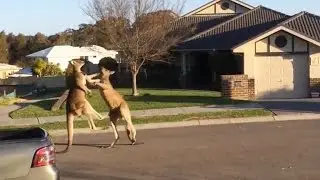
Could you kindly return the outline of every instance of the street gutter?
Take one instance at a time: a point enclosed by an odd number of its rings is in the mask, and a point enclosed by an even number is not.
[[[307,114],[299,115],[295,114],[293,115],[268,116],[255,117],[235,118],[213,119],[194,120],[190,121],[174,122],[149,123],[147,124],[136,124],[135,126],[137,130],[160,129],[167,128],[190,127],[195,127],[213,125],[239,124],[253,123],[276,122],[294,121],[311,120],[320,120],[320,114]],[[80,128],[78,129],[74,129],[74,134],[92,134],[109,133],[113,133],[112,128],[98,128],[98,130],[94,131],[87,128]],[[51,136],[64,136],[68,134],[65,128],[61,130],[47,130]],[[125,131],[125,125],[118,125],[118,131]]]

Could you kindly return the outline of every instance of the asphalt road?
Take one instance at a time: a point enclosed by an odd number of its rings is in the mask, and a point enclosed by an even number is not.
[[[110,143],[114,134],[97,134],[79,135],[75,137],[75,144],[69,153],[58,155],[58,165],[61,170],[63,180],[82,180],[86,179],[103,180],[107,179],[118,180],[166,180],[170,179],[185,180],[200,180],[204,179],[225,180],[311,180],[320,179],[320,121],[262,123],[256,124],[211,126],[138,131],[138,140],[144,143],[134,146],[129,146],[125,133],[121,132],[120,144],[112,149],[99,149],[96,144]],[[66,143],[65,137],[54,137],[55,143]],[[57,149],[63,149],[65,145],[57,145]]]

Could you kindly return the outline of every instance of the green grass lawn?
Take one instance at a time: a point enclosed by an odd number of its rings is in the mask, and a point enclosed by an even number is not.
[[[229,104],[233,104],[246,103],[246,101],[238,101],[227,99],[221,98],[220,93],[211,91],[182,90],[166,90],[144,89],[139,89],[140,96],[136,97],[130,96],[131,92],[131,89],[117,89],[124,97],[129,104],[131,110],[140,110],[149,109],[164,108],[183,107],[203,105]],[[45,117],[48,116],[65,115],[65,108],[59,110],[55,112],[51,111],[50,109],[53,104],[56,100],[45,100],[29,105],[26,107],[10,113],[11,118]],[[93,107],[99,112],[106,112],[108,111],[107,107],[102,99],[98,90],[93,90],[93,94],[91,97],[87,97]]]
[[[268,116],[273,114],[269,111],[261,109],[257,109],[259,110],[251,110],[235,111],[213,112],[206,113],[184,114],[179,115],[161,116],[154,116],[150,117],[140,118],[133,117],[133,123],[136,124],[158,123],[165,122],[177,122],[194,120],[209,119],[233,118],[247,117]],[[51,130],[66,129],[66,123],[64,122],[57,122],[53,123],[47,123],[39,126],[47,130]],[[81,120],[77,120],[76,119],[74,128],[88,128],[88,122],[86,121]],[[95,123],[97,127],[106,127],[109,125],[109,121],[103,120],[96,120]],[[17,127],[0,127],[2,130],[15,128]],[[119,121],[119,124],[124,124],[124,121]]]
[[[14,104],[18,102],[19,102],[23,101],[21,99],[8,97],[9,98],[0,98],[0,108],[2,106],[6,106]]]

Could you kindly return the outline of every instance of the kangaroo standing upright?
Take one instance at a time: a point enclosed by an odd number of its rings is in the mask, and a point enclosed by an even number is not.
[[[109,115],[111,123],[112,128],[113,128],[115,139],[109,147],[111,148],[116,144],[120,137],[117,128],[117,121],[120,119],[124,119],[126,122],[126,132],[128,137],[132,144],[133,146],[136,142],[136,130],[132,122],[131,117],[131,113],[129,107],[127,103],[123,98],[113,87],[110,81],[110,75],[114,74],[114,71],[111,71],[101,66],[100,65],[101,71],[101,72],[95,75],[101,77],[98,79],[88,80],[88,82],[92,83],[97,86],[98,86],[102,97],[109,108]]]
[[[96,127],[93,120],[93,116],[97,118],[98,119],[103,119],[103,116],[96,112],[89,102],[88,102],[86,98],[86,94],[91,94],[91,92],[86,86],[86,81],[91,77],[84,75],[81,71],[81,67],[85,64],[84,61],[80,60],[73,60],[69,62],[71,63],[70,64],[73,68],[73,76],[71,76],[75,79],[71,79],[72,83],[69,84],[71,84],[69,93],[66,102],[67,129],[68,135],[68,144],[64,152],[68,152],[72,145],[73,141],[73,128],[74,130],[73,124],[74,118],[83,115],[87,116],[89,125],[91,129],[96,129]]]

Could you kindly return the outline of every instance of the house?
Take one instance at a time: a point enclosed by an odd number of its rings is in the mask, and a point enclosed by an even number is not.
[[[21,68],[16,66],[3,63],[0,63],[0,79],[4,79],[8,78],[9,75],[19,71]]]
[[[319,89],[320,77],[320,17],[304,11],[291,16],[263,6],[254,7],[238,0],[214,0],[192,11],[185,14],[176,21],[177,25],[189,22],[195,24],[197,28],[193,34],[178,45],[173,50],[177,57],[177,64],[181,69],[181,73],[180,78],[184,85],[207,86],[221,90],[223,95],[230,98],[245,99],[268,99],[291,98],[305,98],[310,97],[311,91]]]
[[[8,78],[13,77],[11,78],[18,77],[29,77],[33,76],[33,71],[31,67],[24,67],[26,68],[21,68],[20,70],[9,75],[8,74]]]
[[[68,45],[59,45],[57,46],[50,47],[40,51],[27,55],[27,58],[41,58],[45,59],[49,62],[51,63],[58,64],[60,68],[64,71],[68,66],[69,61],[76,58],[85,57],[86,59],[87,60],[93,64],[97,65],[102,58],[107,57],[111,57],[117,60],[117,56],[118,52],[116,51],[110,50],[106,50],[105,48],[98,46],[95,45],[82,47],[76,47]]]

